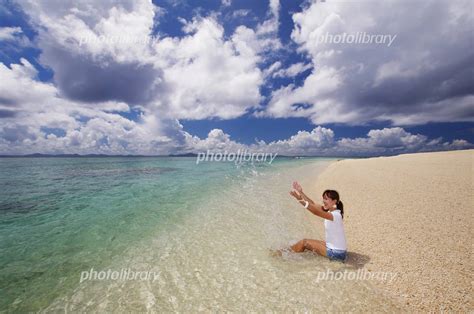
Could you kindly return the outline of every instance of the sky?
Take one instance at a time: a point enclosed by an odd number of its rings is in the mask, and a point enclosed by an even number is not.
[[[0,155],[53,154],[159,155],[242,150],[305,156],[375,156],[474,148],[474,75],[473,2],[466,0],[441,1],[401,0],[312,0],[215,0],[195,1],[173,0],[149,1],[35,0],[0,0]]]

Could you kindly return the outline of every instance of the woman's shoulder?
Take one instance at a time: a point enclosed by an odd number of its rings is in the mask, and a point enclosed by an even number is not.
[[[333,215],[333,217],[337,217],[335,216],[342,218],[341,210],[340,209],[336,209],[331,212]]]

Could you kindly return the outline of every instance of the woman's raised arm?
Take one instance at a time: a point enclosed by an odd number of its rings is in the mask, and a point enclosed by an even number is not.
[[[324,211],[323,206],[314,202],[310,204],[308,200],[309,205],[308,205],[307,209],[314,214],[322,218],[327,219],[332,221],[333,217],[332,213]],[[300,204],[304,206],[306,201],[301,194],[297,191],[291,191],[290,193]]]
[[[311,204],[317,204],[304,193],[302,188],[300,184],[296,181],[294,182],[293,183],[293,188],[301,195],[303,199],[307,201]]]

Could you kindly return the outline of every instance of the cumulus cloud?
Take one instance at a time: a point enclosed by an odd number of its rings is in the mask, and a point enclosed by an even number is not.
[[[441,147],[434,142],[429,142],[426,136],[418,134],[412,134],[399,127],[389,128],[370,130],[365,138],[356,138],[352,139],[348,138],[343,138],[338,141],[338,146],[341,152],[347,154],[356,149],[358,154],[363,155],[389,154],[413,152],[441,149]]]
[[[237,26],[234,36],[234,41],[237,41],[241,46],[245,45],[260,56],[264,56],[263,60],[258,61],[265,61],[271,59],[274,54],[281,50],[283,46],[278,35],[279,23],[279,15],[280,5],[279,0],[270,0],[266,19],[260,23],[258,23],[255,29],[253,29],[243,25]]]
[[[164,11],[148,1],[102,1],[96,4],[86,0],[72,2],[54,1],[40,2],[27,0],[18,3],[28,16],[31,25],[38,33],[35,42],[40,52],[39,61],[43,66],[52,70],[54,77],[53,82],[41,82],[36,79],[38,72],[28,60],[22,58],[19,64],[0,64],[2,79],[0,102],[0,117],[2,121],[0,146],[2,153],[54,152],[159,154],[171,153],[183,144],[190,135],[183,131],[177,119],[234,118],[244,114],[248,109],[259,105],[261,98],[259,89],[262,82],[262,74],[257,64],[261,59],[260,55],[268,44],[268,37],[262,42],[262,37],[273,34],[274,28],[264,30],[263,24],[255,31],[244,27],[238,28],[232,36],[225,38],[223,28],[212,15],[185,21],[183,29],[187,34],[181,38],[174,37],[154,38],[150,34]],[[1,33],[3,40],[12,40],[22,33],[21,28],[4,28]],[[129,112],[134,107],[143,112],[138,121],[133,121],[113,112]],[[269,18],[277,26],[278,1],[271,0]]]
[[[93,103],[109,101],[124,102],[133,106],[146,107],[158,116],[163,114],[167,117],[193,119],[217,118],[228,119],[243,115],[249,109],[259,105],[261,98],[259,88],[262,83],[261,71],[257,65],[260,58],[256,49],[261,46],[259,37],[253,37],[251,45],[241,28],[230,38],[224,38],[223,28],[212,15],[205,17],[197,17],[185,23],[183,30],[188,34],[182,38],[172,37],[153,37],[152,32],[164,11],[149,1],[103,1],[97,5],[84,0],[67,3],[55,1],[42,2],[32,1],[20,2],[23,8],[39,31],[37,41],[42,65],[53,70],[55,83],[64,97],[76,101]]]
[[[203,17],[199,16],[184,22],[183,30],[188,34],[183,37],[152,37],[152,31],[159,23],[164,10],[148,1],[103,1],[99,4],[84,0],[67,3],[59,1],[38,2],[29,0],[20,2],[21,7],[30,18],[30,22],[39,31],[36,41],[41,52],[39,59],[42,65],[53,70],[55,84],[63,97],[76,101],[92,103],[111,101],[124,102],[133,106],[146,107],[158,116],[164,114],[168,117],[180,119],[235,118],[245,114],[249,109],[259,107],[263,98],[260,93],[263,77],[258,65],[264,53],[281,46],[277,33],[279,21],[279,0],[269,0],[268,18],[257,25],[255,30],[242,25],[237,28],[230,38],[225,38],[223,26],[211,15]]]
[[[188,20],[182,19],[184,36],[178,37],[152,37],[161,18],[166,12],[149,1],[119,1],[106,0],[96,3],[85,0],[66,2],[58,0],[40,1],[25,0],[20,3],[37,35],[34,41],[40,51],[39,63],[52,70],[54,77],[50,83],[38,80],[38,69],[24,57],[16,64],[0,64],[0,153],[5,154],[46,153],[165,154],[196,152],[207,150],[264,150],[286,155],[350,156],[471,148],[472,144],[460,138],[450,142],[410,133],[400,127],[371,130],[362,138],[337,138],[334,131],[320,125],[329,122],[358,124],[373,120],[388,120],[401,125],[425,123],[431,121],[473,121],[473,97],[469,77],[472,72],[471,57],[467,45],[459,41],[468,33],[465,28],[472,20],[457,4],[443,3],[441,8],[409,12],[408,21],[418,18],[427,23],[433,18],[444,22],[433,31],[439,31],[441,40],[448,40],[449,48],[436,44],[430,29],[420,29],[421,39],[408,36],[410,25],[400,26],[402,12],[401,5],[393,3],[393,16],[383,12],[384,4],[379,4],[321,3],[322,9],[313,4],[293,16],[295,27],[291,37],[299,46],[299,51],[310,56],[311,63],[284,64],[270,57],[282,47],[278,36],[280,4],[278,0],[270,0],[266,17],[253,28],[241,25],[227,35],[215,15],[197,16]],[[254,109],[261,109],[260,115],[279,117],[309,117],[317,126],[312,131],[300,131],[286,139],[269,142],[261,141],[248,145],[240,143],[220,129],[214,129],[203,139],[186,132],[178,119],[236,118]],[[376,24],[385,32],[397,32],[397,38],[390,50],[374,52],[381,47],[351,46],[343,49],[335,44],[316,43],[319,35],[329,32],[356,30],[374,32]],[[293,78],[310,69],[310,74],[301,85],[290,84],[273,92],[267,108],[263,110],[261,87],[270,78]],[[0,41],[18,44],[26,38],[21,27],[5,27],[0,29]],[[125,117],[133,111],[140,114],[133,120]],[[447,36],[454,31],[459,31],[459,37]],[[259,68],[270,64],[264,71]]]
[[[21,59],[21,64],[13,64],[8,67],[0,62],[0,74],[2,81],[0,88],[0,153],[5,154],[50,153],[77,153],[84,154],[93,153],[116,154],[167,154],[182,143],[185,139],[182,127],[176,119],[165,119],[157,120],[153,114],[143,114],[139,121],[133,121],[123,117],[117,112],[127,112],[131,109],[126,103],[110,101],[98,103],[88,104],[66,99],[60,96],[56,87],[50,83],[41,82],[36,79],[37,71],[26,59]]]
[[[314,2],[293,16],[294,28],[291,36],[301,52],[309,55],[315,68],[301,86],[288,85],[274,92],[264,115],[276,117],[304,116],[309,118],[316,124],[332,123],[363,124],[373,121],[389,121],[394,125],[406,125],[448,121],[474,121],[473,90],[474,82],[474,56],[472,52],[472,35],[473,15],[464,9],[471,6],[467,1],[412,2],[408,11],[406,3],[394,0],[381,2],[365,1],[350,2],[344,1]],[[332,36],[341,35],[397,35],[391,46],[373,44],[339,43],[323,40],[328,34]],[[294,104],[306,104],[306,108],[295,107]]]
[[[193,153],[204,152],[208,150],[213,151],[232,151],[243,150],[249,147],[231,140],[230,136],[220,129],[213,129],[208,133],[207,138],[202,139],[196,136],[193,136],[189,134],[186,134],[186,139],[185,144],[182,148],[182,152]]]
[[[147,42],[138,40],[132,43],[128,40],[147,38],[153,26],[154,9],[150,1],[124,1],[117,5],[114,1],[102,1],[97,5],[87,1],[64,2],[58,1],[25,1],[20,3],[30,18],[31,22],[38,31],[37,44],[41,51],[40,62],[54,71],[54,80],[62,94],[67,98],[84,102],[100,102],[109,100],[122,101],[132,104],[146,103],[161,93],[162,70],[151,65]]]
[[[318,126],[311,131],[299,131],[294,135],[287,139],[268,142],[260,141],[250,145],[242,144],[232,140],[230,136],[220,129],[214,129],[210,131],[206,138],[202,139],[196,136],[186,135],[185,145],[181,148],[181,152],[192,153],[206,152],[208,150],[212,152],[233,152],[242,151],[276,153],[280,155],[295,156],[325,156],[329,157],[338,156],[342,157],[388,155],[407,153],[474,148],[473,144],[463,140],[454,140],[448,143],[441,138],[430,140],[424,135],[410,133],[399,127],[369,130],[366,137],[356,138],[343,138],[337,139],[334,130]]]
[[[26,59],[22,59],[20,64],[13,64],[8,67],[0,62],[0,74],[3,80],[0,89],[1,100],[0,107],[0,153],[5,154],[51,153],[69,153],[88,154],[92,153],[113,154],[134,154],[157,155],[192,152],[196,153],[208,150],[227,151],[247,150],[272,152],[282,155],[352,156],[357,155],[365,156],[411,152],[474,148],[472,144],[462,139],[446,142],[441,138],[430,140],[424,135],[410,133],[399,127],[370,130],[364,138],[337,138],[333,130],[320,126],[315,127],[312,131],[300,131],[289,138],[270,142],[261,141],[248,145],[232,140],[231,136],[219,129],[212,129],[204,140],[186,132],[178,120],[158,118],[153,112],[143,111],[136,122],[119,115],[131,109],[126,103],[112,101],[90,104],[66,99],[60,96],[56,87],[50,83],[41,82],[36,79],[37,71]]]
[[[159,105],[166,106],[173,117],[184,119],[202,119],[212,117],[227,119],[235,118],[244,114],[248,109],[259,105],[261,98],[259,87],[262,82],[262,75],[260,70],[255,64],[260,60],[254,47],[250,46],[242,37],[246,37],[239,28],[229,41],[224,39],[224,30],[213,17],[207,17],[185,22],[184,28],[188,35],[180,39],[170,38],[165,38],[159,42],[154,47],[164,70],[164,79],[170,91],[167,96],[158,101]]]
[[[330,129],[319,126],[310,132],[306,131],[299,131],[288,139],[275,141],[268,143],[268,144],[263,141],[259,142],[259,146],[267,150],[284,155],[318,155],[316,154],[326,155],[327,150],[331,150],[331,148],[335,143],[335,133]]]

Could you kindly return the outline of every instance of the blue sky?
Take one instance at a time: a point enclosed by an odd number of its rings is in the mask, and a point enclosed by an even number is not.
[[[245,149],[291,155],[341,156],[371,156],[404,153],[474,148],[474,55],[472,51],[473,4],[468,1],[362,1],[293,1],[287,0],[253,1],[245,0],[185,1],[179,0],[151,1],[10,1],[2,0],[0,6],[0,154],[59,153],[145,154],[150,155],[186,153],[208,150],[229,150]]]

